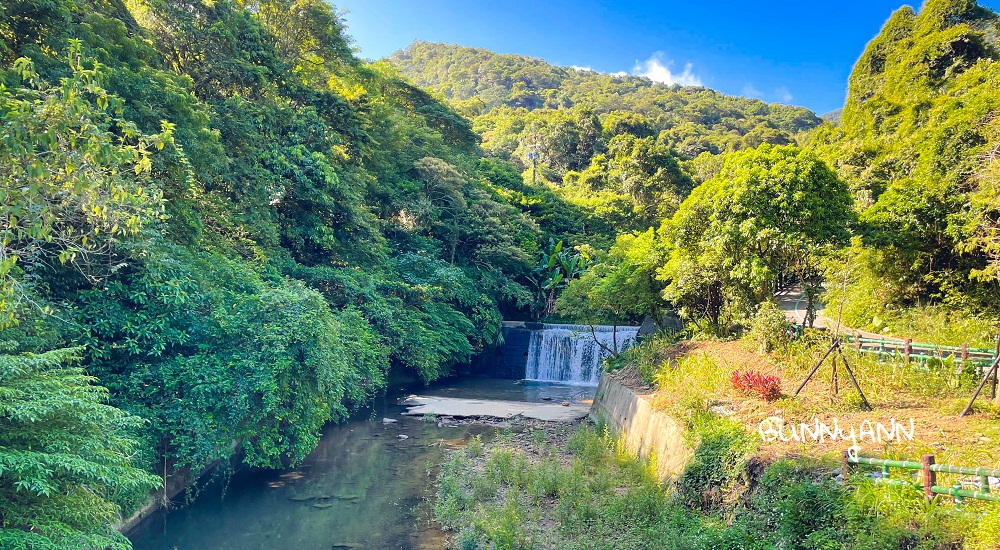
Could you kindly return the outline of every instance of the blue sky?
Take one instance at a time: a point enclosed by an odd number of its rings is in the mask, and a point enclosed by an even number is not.
[[[803,105],[821,114],[842,107],[850,70],[865,46],[895,9],[903,5],[900,0],[778,1],[763,3],[718,0],[603,2],[593,0],[534,2],[495,0],[342,0],[334,2],[338,9],[346,9],[347,28],[363,58],[380,59],[416,40],[453,43],[542,58],[556,65],[585,67],[608,73],[646,74],[655,80],[703,85],[727,93],[761,98],[766,101]],[[995,9],[997,2],[979,2]]]

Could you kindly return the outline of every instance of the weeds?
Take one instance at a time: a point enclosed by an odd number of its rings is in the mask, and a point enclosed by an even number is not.
[[[848,486],[837,483],[830,474],[831,466],[816,461],[783,459],[768,465],[756,460],[758,440],[746,433],[738,423],[701,412],[692,418],[690,436],[697,452],[682,476],[670,488],[659,485],[651,463],[628,453],[620,439],[602,426],[583,425],[568,441],[569,463],[561,462],[557,456],[533,456],[516,447],[512,440],[491,444],[477,461],[460,450],[442,468],[436,512],[440,523],[457,532],[456,545],[463,549],[693,549],[739,548],[749,550],[784,548],[809,549],[875,548],[879,549],[998,548],[1000,530],[995,523],[997,506],[979,502],[967,502],[965,512],[957,513],[951,505],[926,505],[920,490],[871,481],[861,475]]]

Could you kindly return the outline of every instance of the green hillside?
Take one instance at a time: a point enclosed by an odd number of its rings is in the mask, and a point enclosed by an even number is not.
[[[906,6],[897,11],[863,52],[852,73],[845,107],[826,123],[807,110],[729,96],[700,87],[664,86],[640,77],[610,75],[550,65],[541,60],[452,45],[416,42],[389,59],[409,81],[435,91],[470,118],[487,154],[521,167],[526,179],[539,182],[558,197],[588,213],[595,234],[612,235],[617,231],[642,231],[674,216],[693,187],[717,175],[733,153],[765,144],[802,146],[821,156],[850,187],[857,219],[849,228],[855,244],[802,271],[818,287],[824,273],[839,281],[850,280],[848,297],[828,283],[828,300],[851,326],[927,338],[942,327],[955,325],[956,335],[938,337],[953,340],[963,331],[974,341],[989,340],[990,324],[997,314],[997,217],[996,164],[998,141],[997,90],[998,15],[971,2],[930,0],[917,12]],[[665,286],[675,285],[670,270],[661,269],[673,250],[669,234],[654,247],[662,255],[650,266]],[[771,285],[797,261],[786,257],[752,278]],[[751,315],[756,302],[751,300],[733,319]],[[608,239],[577,238],[606,248]]]
[[[847,100],[839,126],[819,129],[810,143],[852,188],[860,218],[856,232],[861,246],[852,257],[857,280],[844,313],[849,323],[878,330],[906,307],[938,303],[977,316],[995,316],[998,310],[996,241],[998,197],[996,190],[997,150],[1000,145],[1000,65],[997,61],[1000,16],[970,1],[928,0],[918,13],[904,6],[889,19],[878,36],[868,44],[852,72]]]
[[[358,59],[338,11],[322,0],[18,0],[0,6],[0,548],[128,548],[128,541],[109,526],[147,501],[150,490],[223,459],[251,467],[279,468],[297,465],[317,444],[323,425],[345,420],[386,390],[390,376],[426,383],[451,375],[503,339],[503,318],[624,324],[680,316],[685,328],[649,344],[697,335],[719,339],[747,336],[787,343],[788,323],[774,301],[777,289],[793,279],[804,286],[807,310],[823,300],[847,325],[943,344],[989,344],[1000,312],[1000,16],[970,0],[928,0],[920,9],[900,8],[862,52],[850,78],[848,98],[836,125],[807,110],[690,87],[553,66],[541,60],[466,47],[418,42],[380,62]]]
[[[598,248],[607,248],[618,231],[645,230],[671,215],[693,186],[711,175],[713,155],[755,147],[763,143],[789,144],[806,131],[819,125],[821,120],[805,108],[763,103],[759,100],[728,96],[703,87],[666,86],[641,77],[611,75],[550,65],[541,60],[452,45],[417,42],[388,59],[410,82],[441,94],[458,111],[471,118],[474,130],[483,137],[482,149],[492,157],[508,161],[527,173],[524,180],[543,185],[531,194],[540,198],[549,193],[586,213],[585,225],[563,233],[569,241],[594,243]]]
[[[415,84],[441,94],[453,102],[460,111],[478,115],[501,107],[550,110],[567,109],[589,110],[601,116],[617,111],[639,114],[646,118],[654,134],[667,130],[664,140],[682,155],[691,158],[706,150],[715,153],[782,139],[787,143],[795,133],[817,126],[821,122],[813,113],[804,108],[765,103],[759,100],[724,95],[708,88],[658,84],[644,77],[606,74],[551,65],[539,59],[447,44],[416,42],[404,50],[394,53],[388,60]]]

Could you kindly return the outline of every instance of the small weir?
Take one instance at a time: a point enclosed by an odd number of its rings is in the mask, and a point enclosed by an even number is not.
[[[435,466],[446,458],[448,450],[465,446],[472,436],[491,437],[497,429],[491,424],[458,422],[461,417],[491,417],[497,422],[518,424],[512,417],[566,422],[587,416],[608,349],[624,350],[635,341],[638,328],[573,325],[507,323],[504,347],[486,353],[477,366],[481,374],[444,380],[429,387],[413,388],[419,395],[399,390],[375,402],[371,410],[343,424],[327,426],[318,447],[295,469],[279,471],[242,468],[205,484],[195,500],[174,510],[154,512],[128,534],[136,550],[260,550],[278,548],[316,550],[359,548],[398,550],[444,548],[447,540],[432,519]]]
[[[611,350],[621,351],[632,345],[640,327],[630,326],[623,327],[557,324],[543,324],[541,329],[533,331],[529,344],[525,369],[525,379],[579,385],[597,385],[604,360],[611,355]]]

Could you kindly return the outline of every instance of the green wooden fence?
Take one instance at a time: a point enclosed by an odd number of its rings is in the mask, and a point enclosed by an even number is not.
[[[1000,502],[1000,494],[991,493],[989,477],[1000,478],[1000,470],[987,468],[974,468],[936,463],[934,455],[923,455],[921,462],[853,456],[846,449],[843,453],[843,469],[845,481],[849,481],[852,464],[876,466],[881,468],[882,474],[881,482],[912,487],[924,491],[925,497],[929,502],[933,502],[934,496],[940,494],[953,497],[959,506],[965,498]],[[979,490],[963,489],[960,483],[950,487],[937,485],[937,473],[958,474],[978,478]],[[917,484],[904,480],[891,478],[891,468],[921,472],[921,483]]]
[[[852,345],[857,352],[901,360],[905,362],[915,361],[925,365],[929,360],[938,360],[942,361],[950,357],[956,363],[965,364],[969,363],[981,366],[989,366],[995,357],[993,349],[972,347],[965,344],[961,346],[947,346],[931,344],[915,343],[910,340],[901,340],[847,336],[843,339]]]

